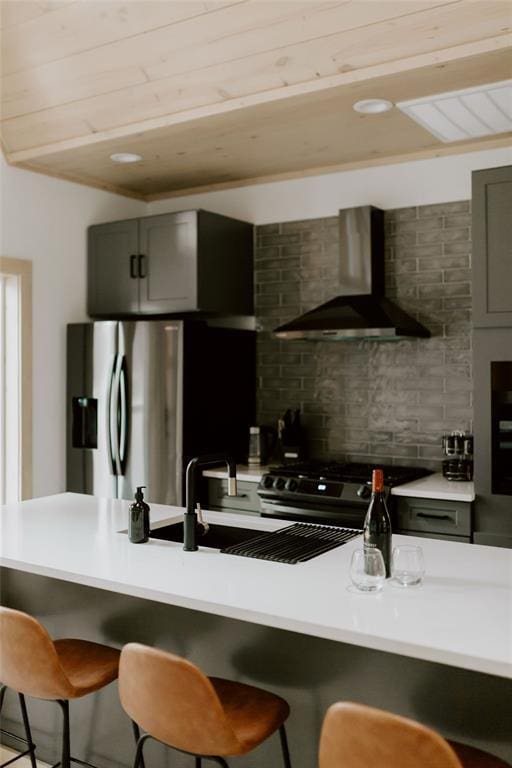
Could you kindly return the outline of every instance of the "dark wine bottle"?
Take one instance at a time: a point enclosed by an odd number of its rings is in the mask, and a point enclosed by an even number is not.
[[[390,517],[386,504],[384,494],[384,478],[382,469],[375,469],[372,474],[372,495],[364,523],[363,541],[365,550],[379,549],[382,554],[386,570],[386,578],[391,577],[391,543],[392,535]]]

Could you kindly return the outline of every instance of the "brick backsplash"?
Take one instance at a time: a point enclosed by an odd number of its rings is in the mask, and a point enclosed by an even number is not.
[[[255,276],[255,303],[259,331],[257,349],[258,401],[258,423],[274,424],[287,408],[300,408],[309,440],[309,452],[311,457],[419,465],[434,469],[440,469],[442,433],[455,429],[472,430],[471,285],[471,220],[469,201],[406,208],[386,211],[386,295],[431,330],[432,338],[392,342],[311,342],[276,339],[271,330],[339,294],[338,270],[339,246],[337,217],[272,224],[256,227]]]

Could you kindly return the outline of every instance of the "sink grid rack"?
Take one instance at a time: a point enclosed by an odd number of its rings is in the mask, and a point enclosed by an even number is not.
[[[362,530],[306,523],[299,523],[274,531],[265,533],[245,541],[222,549],[221,553],[254,558],[289,564],[295,564],[305,562],[317,556],[344,544],[362,534]]]

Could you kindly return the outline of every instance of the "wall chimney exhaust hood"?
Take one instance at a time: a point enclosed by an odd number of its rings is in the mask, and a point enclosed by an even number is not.
[[[366,339],[381,341],[403,340],[413,337],[430,337],[430,331],[384,296],[384,211],[370,206],[341,210],[339,214],[340,242],[339,266],[341,291],[340,295],[273,331],[280,338],[292,339],[348,341]]]

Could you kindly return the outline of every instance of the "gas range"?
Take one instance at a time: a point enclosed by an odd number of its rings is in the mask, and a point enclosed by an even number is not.
[[[269,516],[314,522],[322,521],[329,524],[358,528],[362,527],[371,494],[371,484],[372,470],[378,467],[384,471],[385,492],[391,514],[393,505],[389,490],[393,487],[419,478],[432,473],[422,468],[390,465],[309,461],[275,468],[264,474],[258,487],[263,516]]]

